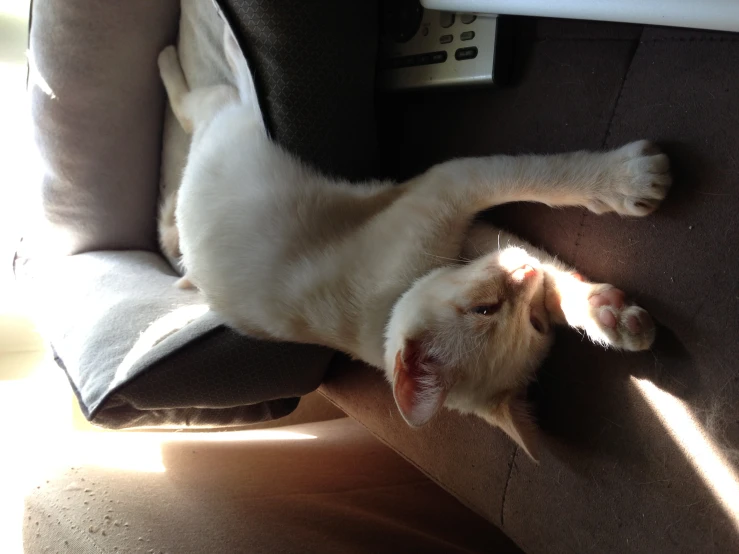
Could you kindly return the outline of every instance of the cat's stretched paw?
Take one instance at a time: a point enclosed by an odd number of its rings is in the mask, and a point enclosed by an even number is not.
[[[609,285],[602,285],[597,287],[588,299],[590,308],[591,324],[586,326],[586,330],[591,337],[598,342],[626,350],[632,351],[647,350],[651,345],[655,336],[655,325],[649,314],[642,308],[626,301],[624,292]]]
[[[649,141],[643,140],[628,144],[608,154],[610,167],[607,173],[608,182],[605,190],[588,204],[589,209],[597,213],[613,211],[623,215],[636,216],[643,216],[655,211],[665,197],[672,183],[672,179],[669,171],[670,165],[668,157]]]

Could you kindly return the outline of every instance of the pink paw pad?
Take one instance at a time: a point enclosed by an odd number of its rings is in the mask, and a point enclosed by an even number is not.
[[[589,298],[589,302],[593,307],[611,306],[617,309],[622,308],[624,304],[625,294],[624,292],[618,289],[612,288],[593,295]]]
[[[595,294],[589,298],[589,303],[594,307],[598,308],[604,306],[609,306],[619,310],[623,307],[625,298],[624,292],[618,289],[612,288]],[[610,310],[600,310],[597,316],[600,323],[608,328],[615,329],[618,323],[617,315]],[[635,325],[638,326],[638,321]]]
[[[654,324],[651,318],[647,312],[643,310],[634,315],[630,315],[626,320],[626,326],[629,332],[634,335],[649,331],[654,328]]]
[[[601,334],[598,339],[612,346],[630,351],[636,351],[648,349],[654,340],[655,332],[655,325],[649,314],[645,310],[634,304],[626,301],[625,293],[621,290],[604,285],[600,285],[595,288],[596,292],[587,299],[591,308],[591,316],[598,326]]]
[[[617,320],[615,316],[611,311],[607,310],[603,310],[598,314],[598,318],[600,322],[604,325],[609,328],[615,328],[617,324]]]

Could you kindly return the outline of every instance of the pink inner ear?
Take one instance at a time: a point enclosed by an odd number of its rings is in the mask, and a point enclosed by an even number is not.
[[[416,386],[415,382],[411,377],[406,365],[403,362],[402,355],[399,350],[396,355],[396,361],[394,373],[394,395],[398,406],[402,414],[406,414],[412,412],[414,400],[416,393]]]
[[[405,420],[412,426],[421,426],[428,422],[443,404],[447,392],[436,373],[437,369],[434,365],[423,361],[416,341],[408,341],[403,351],[396,354],[394,373],[394,396],[399,409]]]

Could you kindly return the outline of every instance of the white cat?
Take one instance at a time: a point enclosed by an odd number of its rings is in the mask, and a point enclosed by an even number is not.
[[[473,221],[477,213],[496,204],[529,200],[555,206],[584,206],[597,213],[609,211],[640,217],[656,209],[671,184],[668,158],[645,140],[605,153],[581,152],[549,156],[498,156],[448,161],[405,183],[375,182],[352,184],[323,177],[272,142],[266,133],[248,65],[229,29],[225,31],[225,52],[240,88],[220,86],[189,91],[174,46],[163,50],[158,65],[174,111],[184,129],[195,132],[178,197],[165,201],[160,219],[162,246],[170,256],[182,255],[185,279],[202,291],[211,307],[238,331],[260,338],[324,345],[345,352],[385,371],[401,414],[411,426],[424,425],[442,405],[467,413],[474,413],[506,431],[531,457],[536,457],[536,432],[523,399],[524,388],[552,344],[552,325],[568,325],[584,331],[592,340],[603,345],[633,351],[650,348],[656,329],[647,312],[625,299],[624,293],[608,284],[589,283],[571,269],[513,235]]]

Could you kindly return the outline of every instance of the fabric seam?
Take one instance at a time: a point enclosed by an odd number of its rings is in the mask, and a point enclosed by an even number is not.
[[[504,519],[504,513],[505,505],[507,497],[507,492],[509,484],[511,480],[517,454],[519,450],[518,444],[515,447],[509,463],[509,469],[507,478],[504,487],[502,498],[500,514],[500,524],[501,528],[505,528]]]
[[[645,43],[642,40],[643,32],[643,28],[628,64],[615,101],[612,112],[607,124],[606,129],[601,145],[601,149],[605,148],[611,133],[611,128],[618,111],[623,92],[626,87],[633,65],[633,61],[636,56],[640,46]],[[584,208],[581,218],[575,241],[572,259],[574,265],[577,266],[579,249],[583,235],[586,221],[590,212]]]

